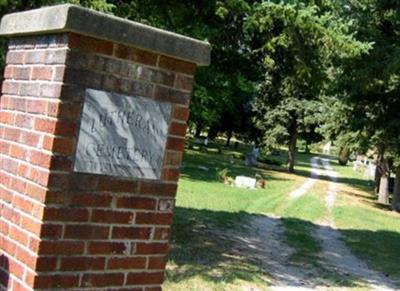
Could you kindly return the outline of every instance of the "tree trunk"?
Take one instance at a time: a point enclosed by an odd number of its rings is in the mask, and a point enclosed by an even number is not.
[[[389,182],[390,174],[388,166],[388,162],[385,158],[382,164],[382,170],[380,179],[379,183],[378,202],[384,204],[389,204]]]
[[[232,130],[229,130],[227,133],[227,137],[226,146],[229,147],[230,145],[230,143],[232,136],[233,133]]]
[[[347,165],[349,159],[350,153],[350,151],[346,148],[341,148],[339,149],[338,160],[339,164],[343,166]]]
[[[209,131],[208,132],[208,136],[209,140],[210,140],[214,141],[218,134],[218,130],[217,127],[210,127]]]
[[[292,123],[289,129],[289,135],[288,152],[288,156],[287,169],[289,173],[294,173],[295,156],[296,152],[297,140],[298,135],[297,126],[297,120],[293,119]]]
[[[392,209],[398,212],[400,212],[400,167],[398,167],[396,171],[395,185],[393,193],[392,202]]]
[[[306,139],[305,144],[305,153],[308,154],[310,153],[309,144],[308,146],[308,142]]]
[[[201,134],[203,128],[201,127],[203,126],[196,125],[195,136],[197,138],[199,138]]]
[[[378,146],[378,152],[376,162],[375,179],[374,177],[375,185],[375,193],[379,193],[381,177],[383,173],[384,155],[385,151],[385,147],[382,145],[383,146]]]

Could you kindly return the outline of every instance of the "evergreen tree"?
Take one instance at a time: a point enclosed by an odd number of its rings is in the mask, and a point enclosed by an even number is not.
[[[257,115],[256,124],[264,133],[263,143],[266,148],[276,148],[285,143],[288,147],[288,171],[293,173],[298,135],[311,126],[318,126],[322,109],[321,97],[325,90],[328,82],[332,80],[331,68],[338,59],[353,57],[360,55],[368,49],[368,45],[355,40],[349,30],[350,22],[340,18],[330,5],[318,6],[311,1],[265,1],[254,6],[254,12],[248,19],[246,26],[249,41],[264,70],[264,79],[259,88],[259,94],[254,106]]]

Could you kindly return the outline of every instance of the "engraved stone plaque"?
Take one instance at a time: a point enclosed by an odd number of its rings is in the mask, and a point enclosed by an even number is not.
[[[158,102],[151,99],[137,96],[129,96],[91,89],[87,89],[83,109],[74,166],[74,171],[78,172],[150,179],[160,179],[169,124],[171,116],[171,104],[167,102]]]

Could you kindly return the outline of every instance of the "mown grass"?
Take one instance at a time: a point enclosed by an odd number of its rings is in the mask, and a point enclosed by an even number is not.
[[[261,262],[238,255],[232,252],[235,244],[234,240],[220,235],[225,229],[241,229],[249,215],[271,213],[278,210],[286,204],[287,194],[303,183],[306,177],[290,175],[284,172],[274,171],[265,166],[259,168],[245,166],[243,160],[234,158],[232,163],[232,154],[242,154],[248,147],[237,151],[230,149],[222,154],[214,150],[203,152],[196,150],[186,150],[184,161],[184,166],[178,190],[173,228],[173,234],[167,273],[167,279],[164,285],[164,290],[240,290],[244,288],[258,290],[265,290],[271,278],[260,268]],[[256,173],[266,179],[266,188],[254,190],[242,189],[225,185],[218,177],[218,171],[228,167],[230,176],[244,175],[254,177]]]
[[[399,217],[377,207],[369,191],[370,186],[361,173],[353,172],[351,167],[342,167],[333,161],[332,165],[340,174],[341,192],[332,214],[328,213],[323,201],[326,194],[328,177],[321,176],[321,181],[316,183],[309,193],[294,200],[287,195],[302,184],[309,177],[311,155],[299,154],[296,167],[296,174],[287,174],[283,167],[266,165],[258,167],[246,167],[240,158],[250,148],[241,146],[240,150],[230,149],[223,149],[221,154],[215,147],[206,152],[195,150],[186,150],[183,171],[178,190],[169,263],[167,267],[167,279],[164,285],[164,290],[265,290],[272,278],[263,270],[259,261],[242,256],[232,250],[235,246],[235,238],[223,236],[225,231],[234,229],[241,230],[251,215],[270,214],[280,216],[284,230],[284,239],[295,251],[290,261],[323,269],[319,255],[321,248],[320,242],[314,238],[315,222],[326,219],[328,215],[332,215],[346,242],[353,251],[368,262],[375,268],[384,272],[394,278],[400,277],[397,260],[400,254],[400,232]],[[267,180],[266,189],[248,190],[228,186],[218,179],[218,172],[225,168],[229,169],[229,176],[244,175],[254,177],[257,173]],[[353,287],[351,278],[338,278],[336,273],[320,272],[335,286]],[[281,161],[284,166],[285,154],[272,157]],[[377,249],[384,253],[380,258],[376,259]]]
[[[348,167],[335,166],[341,176],[346,175],[347,179],[343,182],[337,202],[333,212],[336,225],[343,235],[345,242],[357,256],[367,262],[369,266],[382,272],[382,273],[400,284],[400,271],[398,259],[400,256],[400,214],[393,212],[387,207],[376,203],[377,198],[373,191],[372,184],[365,178],[361,172],[357,172]]]

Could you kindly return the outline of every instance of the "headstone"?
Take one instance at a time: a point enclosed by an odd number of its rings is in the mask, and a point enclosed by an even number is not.
[[[243,176],[237,176],[234,183],[236,187],[251,189],[256,189],[256,179],[254,178]]]

